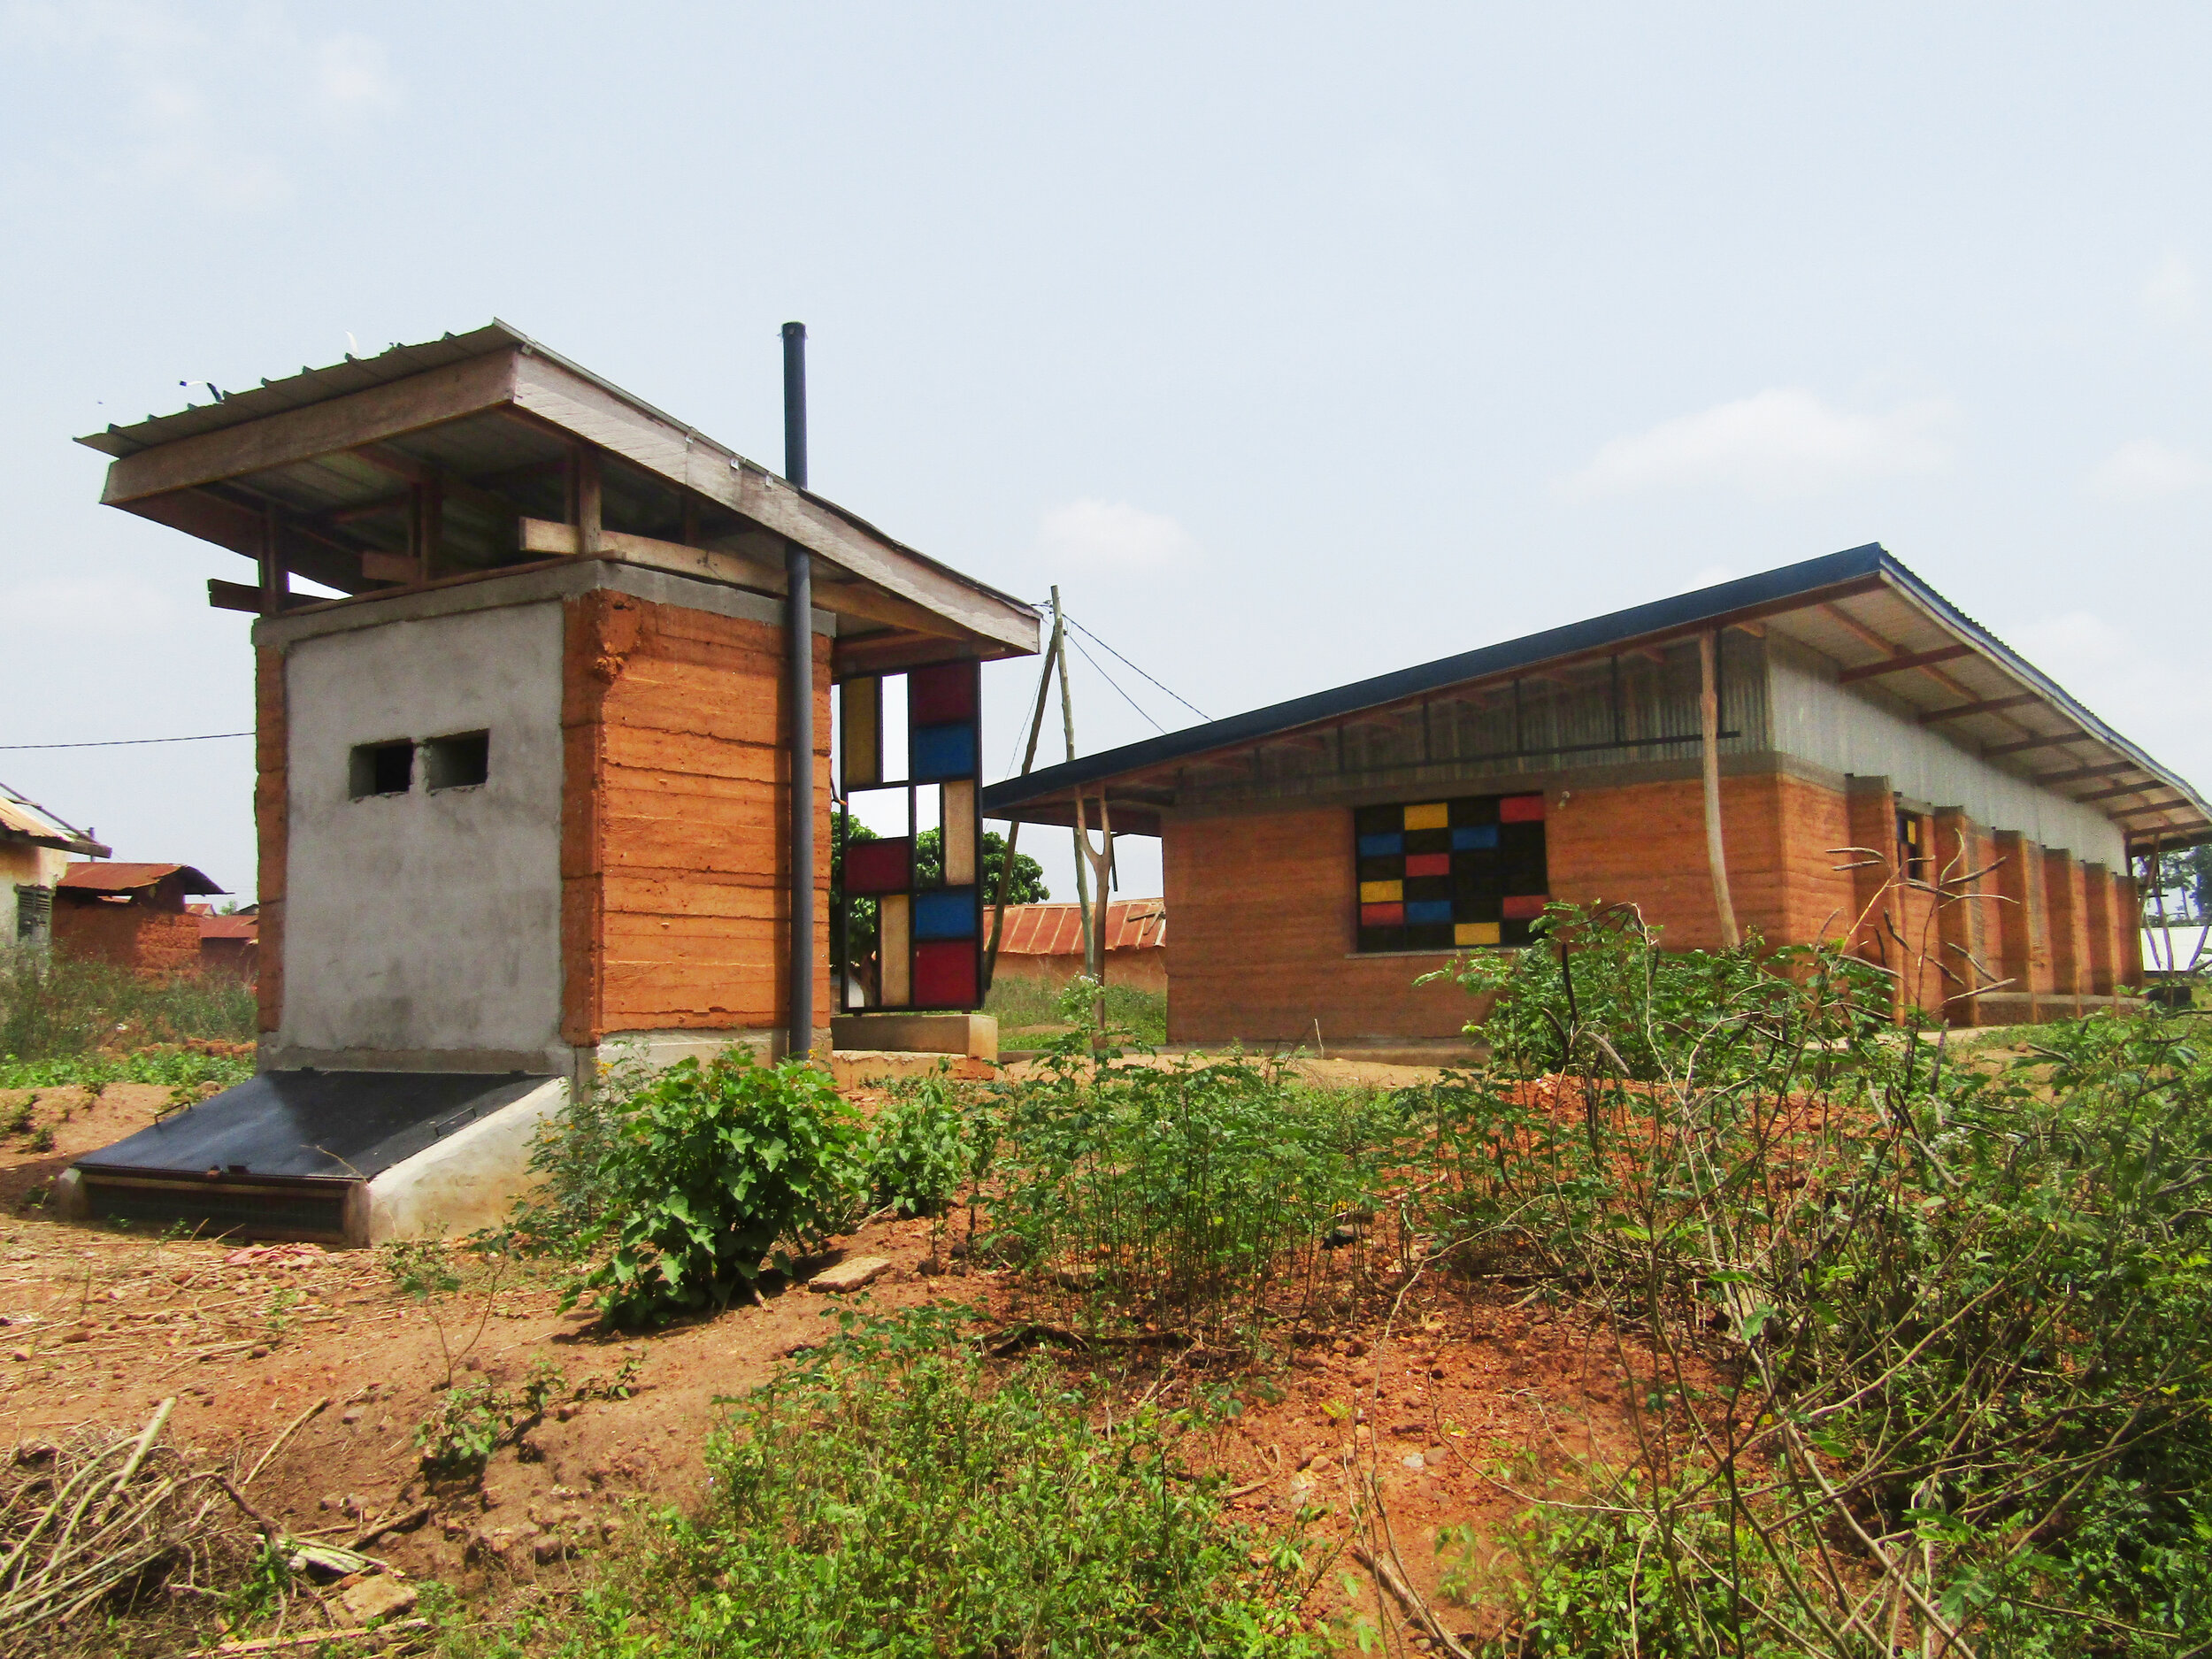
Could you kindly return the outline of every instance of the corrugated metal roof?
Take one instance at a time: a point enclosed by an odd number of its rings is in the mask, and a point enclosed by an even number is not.
[[[1885,686],[1933,719],[1958,711],[1958,692],[1942,688],[1944,680],[1956,680],[1977,699],[2016,693],[2043,710],[2031,722],[2008,712],[1987,717],[2011,724],[1984,730],[1992,753],[2008,756],[2067,743],[2095,746],[2154,783],[2118,795],[2170,794],[2177,801],[2119,810],[2092,801],[2115,820],[2161,817],[2163,824],[2124,828],[2139,842],[2157,834],[2169,848],[2212,836],[2212,807],[2185,781],[2150,757],[1873,543],[1470,651],[1147,740],[1000,782],[983,792],[988,816],[1061,823],[1073,792],[1207,756],[1250,748],[1302,728],[1318,727],[1479,680],[1502,680],[1543,666],[1755,618],[1797,631],[1853,678],[1858,671],[1883,673]],[[1892,672],[1886,664],[1907,665],[1925,649],[1942,664],[1941,677]],[[1141,802],[1129,812],[1115,808],[1116,826],[1158,820]],[[2015,763],[2030,783],[2039,768],[2031,758]],[[1863,618],[1845,608],[1845,600],[1877,613]],[[1886,638],[1898,649],[1884,652],[1868,634]],[[1962,736],[1971,723],[1949,728]]]
[[[1042,902],[1007,907],[1005,932],[1000,946],[1002,954],[1075,956],[1082,952],[1082,925],[1079,907],[1072,903]],[[1109,952],[1164,948],[1166,917],[1164,899],[1148,898],[1109,902],[1104,936]],[[986,916],[986,938],[989,936],[992,917]]]
[[[27,841],[36,845],[96,856],[104,856],[109,849],[53,814],[5,786],[0,784],[0,840]]]
[[[68,864],[58,884],[60,887],[78,891],[125,893],[155,886],[173,874],[185,877],[180,891],[190,894],[223,894],[227,893],[195,868],[179,864],[98,862]]]
[[[257,917],[241,915],[202,914],[197,916],[200,938],[204,941],[219,939],[257,940]],[[192,906],[196,912],[204,907]]]

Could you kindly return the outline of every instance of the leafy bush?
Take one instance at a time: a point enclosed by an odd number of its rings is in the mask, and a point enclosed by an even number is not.
[[[153,979],[110,964],[0,946],[0,1067],[76,1059],[104,1051],[122,1051],[196,1040],[251,1042],[257,1032],[257,1002],[253,987],[227,973],[188,973]],[[46,1083],[0,1079],[0,1087],[45,1087]],[[68,1077],[58,1081],[118,1080]]]
[[[970,1352],[946,1348],[955,1315],[926,1309],[892,1321],[856,1322],[808,1366],[744,1403],[710,1445],[710,1497],[695,1516],[664,1515],[649,1548],[564,1609],[527,1617],[478,1651],[489,1655],[879,1654],[883,1655],[1239,1655],[1261,1659],[1318,1653],[1296,1609],[1312,1577],[1294,1537],[1256,1535],[1226,1523],[1213,1479],[1187,1479],[1176,1455],[1187,1421],[1151,1409],[1094,1432],[1081,1406],[1041,1363],[995,1381]]]
[[[1002,973],[993,980],[983,1010],[999,1020],[1002,1040],[1013,1033],[1062,1031],[1088,1024],[1090,1014],[1087,996],[1072,1016],[1061,1003],[1065,987],[1058,987],[1033,979]],[[1166,995],[1162,993],[1146,990],[1109,979],[1105,995],[1107,1024],[1140,1043],[1156,1045],[1166,1041]]]
[[[952,1080],[941,1069],[937,1074],[895,1081],[868,1131],[864,1148],[865,1173],[872,1203],[891,1207],[904,1217],[942,1215],[971,1177],[974,1156],[966,1110]]]
[[[521,1440],[541,1420],[550,1402],[565,1390],[565,1379],[557,1368],[543,1361],[534,1366],[518,1390],[509,1391],[490,1381],[446,1386],[430,1417],[417,1426],[414,1438],[425,1471],[445,1477],[476,1478],[502,1444]]]
[[[721,1307],[756,1279],[771,1250],[818,1237],[849,1215],[860,1181],[858,1134],[851,1110],[822,1071],[795,1059],[772,1068],[757,1064],[749,1050],[733,1047],[704,1065],[687,1057],[606,1103],[607,1145],[590,1178],[605,1213],[582,1243],[587,1255],[612,1244],[609,1254],[570,1285],[565,1306],[591,1292],[603,1318],[617,1325],[654,1324],[687,1312]]]
[[[2153,1653],[2212,1637],[2212,1066],[2195,1020],[2093,1018],[2067,1026],[2010,1069],[1961,1064],[1944,1039],[1873,1023],[1863,966],[1824,951],[1670,968],[1636,928],[1583,928],[1525,955],[1572,947],[1570,967],[1548,977],[1526,959],[1506,969],[1526,1040],[1501,1041],[1491,1065],[1427,1092],[1442,1182],[1436,1225],[1479,1269],[1535,1276],[1609,1324],[1640,1417],[1638,1456],[1590,1509],[1552,1509],[1524,1538],[1538,1564],[1510,1598],[1526,1650],[1664,1654],[1758,1649],[1886,1655],[1893,1640],[2002,1653]]]

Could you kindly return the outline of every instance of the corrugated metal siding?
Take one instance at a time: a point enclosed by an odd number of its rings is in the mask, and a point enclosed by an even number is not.
[[[1402,784],[1409,789],[1496,781],[1561,769],[1695,757],[1699,747],[1701,674],[1694,641],[1647,653],[1609,658],[1484,688],[1477,693],[1394,710],[1263,745],[1251,754],[1248,775],[1190,778],[1179,795],[1189,805],[1296,797],[1322,789]],[[1771,746],[1764,642],[1741,634],[1730,634],[1722,650],[1721,753],[1758,753]]]
[[[1773,747],[1838,772],[1890,778],[1892,789],[1932,806],[1959,806],[1981,825],[2019,832],[2046,847],[2067,849],[2082,859],[2124,868],[2124,840],[2117,826],[2096,810],[2006,772],[1885,703],[1878,691],[1836,684],[1834,666],[1818,655],[1786,641],[1770,640],[1769,672],[1772,686]]]

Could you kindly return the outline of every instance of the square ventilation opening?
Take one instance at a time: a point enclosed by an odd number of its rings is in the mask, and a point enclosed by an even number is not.
[[[480,731],[431,739],[423,743],[427,787],[434,792],[484,784],[488,777],[488,732]]]
[[[401,741],[357,745],[351,750],[349,761],[349,793],[353,798],[407,794],[411,783],[414,745],[411,741]]]

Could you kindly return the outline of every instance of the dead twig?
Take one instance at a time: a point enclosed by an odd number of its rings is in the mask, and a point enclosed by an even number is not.
[[[1419,1596],[1389,1561],[1373,1552],[1363,1543],[1355,1542],[1349,1547],[1350,1552],[1397,1601],[1407,1615],[1455,1659],[1475,1659],[1471,1652],[1438,1620],[1423,1598]]]

